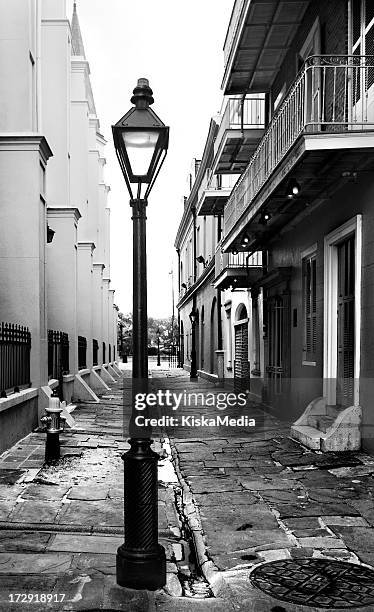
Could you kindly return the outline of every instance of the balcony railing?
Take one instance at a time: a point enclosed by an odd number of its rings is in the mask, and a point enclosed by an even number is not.
[[[5,398],[7,390],[13,390],[18,393],[21,386],[30,386],[30,363],[31,335],[27,327],[12,324],[0,323],[0,397]]]
[[[260,251],[256,252],[249,256],[247,252],[240,252],[234,255],[233,253],[223,252],[220,243],[217,247],[215,255],[215,277],[217,278],[224,270],[229,269],[241,268],[245,269],[247,268],[258,267],[262,265],[262,252]]]
[[[243,100],[240,98],[228,98],[226,106],[221,121],[219,131],[223,130],[239,128],[243,127],[245,129],[264,127],[265,113],[265,103],[264,96],[255,96],[251,97],[247,97]],[[219,140],[219,134],[216,139]]]
[[[374,56],[315,56],[308,58],[273,118],[249,163],[229,198],[225,211],[224,230],[226,236],[243,212],[247,208],[278,165],[302,133],[338,133],[356,130],[374,129]]]
[[[86,337],[78,336],[78,369],[80,370],[86,368],[87,362],[87,341]]]
[[[239,23],[243,7],[247,0],[236,0],[233,9],[225,41],[224,46],[224,65],[226,65],[228,61],[234,38],[235,38]]]

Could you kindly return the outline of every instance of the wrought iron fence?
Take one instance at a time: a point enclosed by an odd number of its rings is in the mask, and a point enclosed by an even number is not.
[[[99,345],[97,340],[95,339],[92,340],[93,358],[93,365],[96,366],[98,365],[98,355]]]
[[[87,341],[86,337],[78,336],[78,369],[80,370],[86,368],[87,362]]]
[[[290,149],[302,133],[341,133],[374,129],[374,56],[324,56],[320,55],[308,58],[271,121],[247,167],[232,192],[225,208],[224,221],[224,232],[226,237],[244,211],[250,207],[252,201]]]
[[[31,335],[28,328],[14,324],[2,323],[0,325],[0,397],[6,397],[6,392],[11,389],[18,393],[21,386],[30,386],[30,365]]]
[[[168,355],[169,367],[172,368],[176,368],[180,366],[179,353],[178,346],[173,344],[174,345],[171,345],[168,351]]]

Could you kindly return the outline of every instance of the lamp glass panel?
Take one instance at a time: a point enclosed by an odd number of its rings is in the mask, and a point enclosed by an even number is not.
[[[159,131],[132,130],[130,131],[123,131],[122,136],[131,167],[132,175],[139,177],[147,176],[153,155],[155,151],[159,135]]]

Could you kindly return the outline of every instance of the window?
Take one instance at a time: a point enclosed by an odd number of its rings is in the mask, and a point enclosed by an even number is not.
[[[358,58],[355,65],[360,64],[364,61],[359,59],[359,56],[370,56],[374,54],[374,6],[372,0],[351,0],[351,27],[352,49],[352,54]],[[361,71],[361,83],[357,83],[355,94],[355,102],[361,97],[361,89],[366,92],[374,83],[374,69],[370,67]]]
[[[309,255],[303,259],[303,302],[304,324],[303,360],[305,365],[307,364],[314,365],[316,358],[317,330],[317,311],[316,288],[316,254]]]

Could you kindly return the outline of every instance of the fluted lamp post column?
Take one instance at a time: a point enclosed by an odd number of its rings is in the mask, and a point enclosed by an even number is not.
[[[114,144],[119,162],[130,196],[133,225],[133,364],[132,369],[133,389],[144,391],[148,377],[147,281],[146,274],[146,214],[147,200],[167,153],[169,130],[150,107],[154,100],[148,80],[141,78],[134,90],[131,101],[134,105],[112,128]],[[117,550],[117,583],[121,586],[130,588],[154,590],[166,584],[166,561],[165,550],[158,542],[158,495],[157,464],[159,457],[151,448],[150,431],[134,425],[134,402],[130,424],[130,450],[123,455],[124,469],[124,511],[125,533],[124,544]]]

